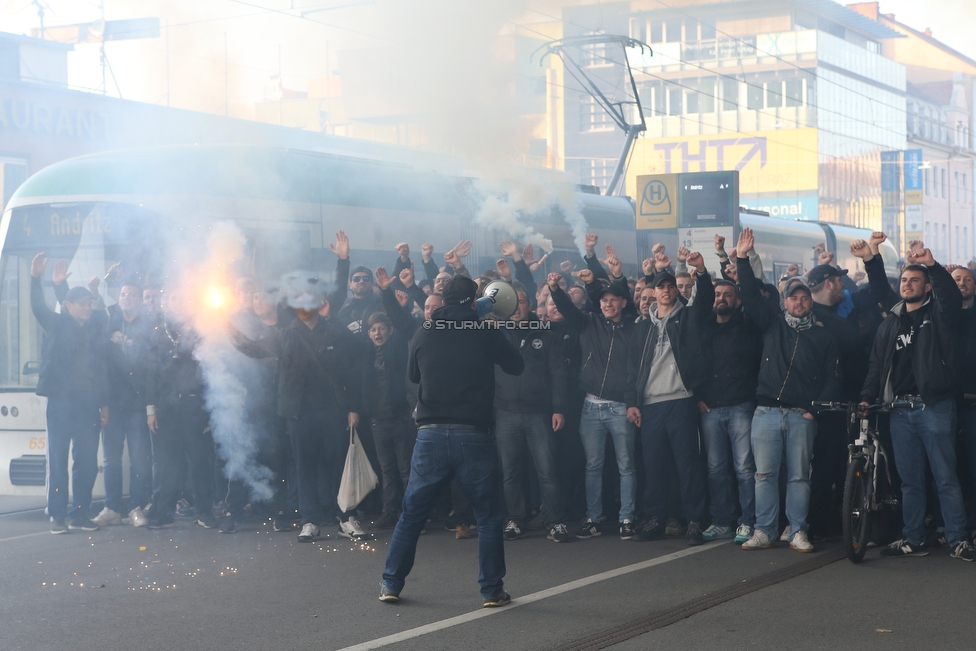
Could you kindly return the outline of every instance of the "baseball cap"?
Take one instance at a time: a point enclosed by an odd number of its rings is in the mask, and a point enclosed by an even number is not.
[[[445,284],[442,293],[443,301],[448,305],[462,305],[470,303],[476,296],[478,289],[477,284],[469,278],[462,276],[456,276]]]
[[[810,294],[811,294],[810,290],[806,283],[800,277],[795,277],[787,281],[782,296],[787,297],[797,290],[802,290]]]
[[[629,289],[618,283],[614,283],[610,282],[605,279],[600,279],[599,282],[601,286],[600,293],[601,298],[603,294],[610,293],[621,298],[628,299],[630,298],[629,293]]]
[[[655,274],[650,284],[650,287],[657,287],[664,282],[669,281],[676,284],[676,276],[667,271],[662,271],[656,274]]]
[[[87,299],[93,299],[93,296],[89,290],[81,286],[77,286],[70,289],[65,296],[65,302],[71,302],[75,303]]]
[[[841,269],[828,264],[822,264],[811,269],[807,276],[807,282],[811,285],[818,285],[829,278],[834,277],[846,276],[848,273],[848,269]]]

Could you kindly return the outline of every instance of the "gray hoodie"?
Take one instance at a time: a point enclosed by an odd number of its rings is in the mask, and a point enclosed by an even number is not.
[[[657,316],[657,304],[653,305],[649,313],[649,318],[652,322],[657,332],[657,340],[654,350],[648,377],[643,389],[643,404],[647,405],[690,397],[694,394],[684,386],[675,360],[670,340],[666,329],[667,322],[685,307],[678,300],[669,313],[662,319]]]

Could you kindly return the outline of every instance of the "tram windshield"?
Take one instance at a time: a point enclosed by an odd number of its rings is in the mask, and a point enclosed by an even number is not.
[[[100,291],[110,305],[117,297],[123,278],[144,278],[154,270],[153,234],[161,218],[142,208],[120,204],[90,202],[37,205],[9,210],[4,214],[2,231],[6,233],[0,258],[0,389],[29,389],[37,385],[42,331],[30,309],[30,265],[34,256],[41,251],[47,255],[50,264],[41,278],[48,306],[58,310],[52,279],[53,264],[60,259],[68,261],[68,286],[87,285],[89,279],[96,276],[101,280]],[[106,270],[116,262],[120,262],[120,274],[105,280]]]

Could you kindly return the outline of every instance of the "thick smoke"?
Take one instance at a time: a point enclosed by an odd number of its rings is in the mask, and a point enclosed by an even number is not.
[[[258,462],[259,435],[249,417],[251,410],[248,402],[249,388],[252,396],[256,395],[251,383],[257,381],[261,374],[260,363],[244,356],[233,347],[223,326],[226,315],[223,311],[230,302],[231,265],[243,258],[245,237],[232,222],[215,223],[208,241],[208,258],[202,268],[194,275],[195,286],[185,288],[198,298],[203,308],[196,313],[195,325],[203,337],[195,352],[195,357],[200,363],[206,386],[206,401],[212,430],[218,453],[225,464],[225,474],[229,480],[241,480],[250,488],[252,500],[271,500],[273,473]]]

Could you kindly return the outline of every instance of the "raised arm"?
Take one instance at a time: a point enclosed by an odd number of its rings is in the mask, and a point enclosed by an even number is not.
[[[554,272],[549,274],[547,281],[549,286],[551,299],[555,302],[557,308],[567,322],[579,326],[583,319],[583,314],[572,302],[572,301],[562,289],[559,285],[562,275]]]
[[[44,253],[38,253],[31,262],[31,285],[30,296],[32,312],[44,331],[50,333],[57,323],[58,315],[48,307],[44,298],[41,276],[45,270],[48,261]]]
[[[919,248],[911,250],[907,259],[910,264],[922,264],[927,268],[932,286],[932,292],[935,299],[940,306],[943,317],[950,328],[957,329],[962,313],[962,296],[950,273],[941,265],[935,261],[934,257],[928,248]]]
[[[760,285],[753,272],[748,255],[754,245],[754,237],[751,229],[744,228],[740,234],[739,240],[736,248],[736,266],[739,284],[739,289],[744,311],[763,332],[769,329],[778,315],[772,312],[760,292]]]
[[[880,246],[888,237],[882,232],[873,232],[868,241],[858,239],[850,244],[850,252],[857,257],[862,259],[868,279],[868,284],[867,288],[861,288],[852,294],[852,299],[856,308],[861,309],[866,309],[879,303],[887,310],[901,299],[898,296],[889,285],[880,251]]]
[[[704,259],[701,253],[695,252],[690,252],[685,256],[687,265],[696,270],[696,282],[694,300],[692,304],[692,310],[696,314],[699,324],[705,323],[712,311],[714,300],[714,286],[705,266]]]
[[[336,235],[336,243],[330,244],[330,248],[338,257],[336,267],[335,278],[336,288],[328,297],[330,305],[335,305],[337,310],[342,307],[347,297],[350,266],[349,257],[349,239],[341,229]]]

